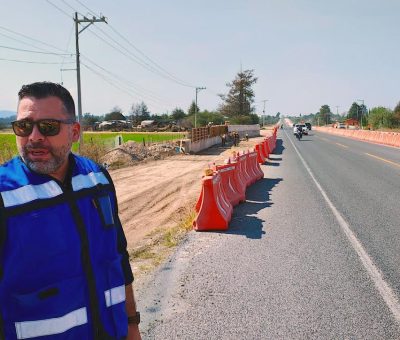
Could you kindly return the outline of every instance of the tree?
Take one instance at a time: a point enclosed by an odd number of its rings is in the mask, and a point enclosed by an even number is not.
[[[317,121],[319,125],[331,124],[331,116],[332,114],[329,105],[322,105],[319,111],[319,113],[317,113]]]
[[[190,116],[195,114],[195,111],[197,114],[200,110],[198,106],[197,107],[195,101],[192,101],[192,102],[188,110],[188,115]]]
[[[83,117],[82,118],[81,124],[84,128],[85,127],[93,126],[95,123],[100,121],[103,120],[103,117],[93,115],[93,114],[88,113],[84,113]]]
[[[178,122],[186,117],[186,115],[184,111],[180,108],[175,108],[172,112],[171,114],[171,118],[176,122]]]
[[[227,95],[219,95],[224,102],[220,107],[219,111],[221,112],[223,116],[227,116],[231,118],[238,117],[248,116],[253,113],[255,109],[252,105],[254,101],[254,92],[252,86],[257,82],[257,78],[253,76],[254,70],[246,70],[238,73],[235,79],[230,83],[226,84],[230,89]]]
[[[360,110],[359,105],[355,102],[353,102],[348,112],[347,117],[349,119],[354,119],[358,120],[359,110]]]
[[[399,102],[394,109],[393,114],[393,120],[394,124],[396,127],[400,127],[400,102]]]
[[[117,106],[115,106],[111,111],[111,112],[106,114],[104,118],[105,121],[114,120],[126,120],[126,117],[122,114],[122,110]]]
[[[220,112],[214,112],[205,110],[201,112],[197,112],[197,126],[205,126],[210,123],[214,125],[222,125],[224,122],[224,118]],[[189,116],[188,118],[190,121],[192,126],[194,126],[194,116]],[[184,126],[188,127],[188,125],[186,121],[184,125]]]
[[[394,125],[394,116],[393,112],[389,109],[384,107],[376,107],[372,109],[371,108],[368,119],[369,124],[375,129],[384,128],[392,128]]]
[[[132,104],[130,112],[130,115],[132,122],[133,125],[139,125],[141,121],[150,119],[150,113],[146,104],[142,101],[141,103],[137,104]]]

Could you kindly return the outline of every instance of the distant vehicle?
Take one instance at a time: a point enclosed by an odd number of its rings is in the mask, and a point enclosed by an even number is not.
[[[305,124],[309,131],[311,131],[312,130],[311,123],[307,123],[309,122],[305,123]]]
[[[336,127],[340,129],[343,129],[341,128],[345,129],[346,127],[347,126],[343,123],[337,123]]]
[[[295,124],[293,128],[293,133],[296,134],[297,128],[300,127],[302,132],[302,134],[307,135],[308,135],[308,131],[309,131],[306,125],[304,124]]]

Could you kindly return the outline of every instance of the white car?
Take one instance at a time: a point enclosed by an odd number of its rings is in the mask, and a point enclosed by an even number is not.
[[[309,130],[308,129],[306,125],[304,124],[295,124],[293,128],[293,133],[295,134],[297,132],[297,128],[300,127],[302,131],[302,132],[304,135],[308,135]]]

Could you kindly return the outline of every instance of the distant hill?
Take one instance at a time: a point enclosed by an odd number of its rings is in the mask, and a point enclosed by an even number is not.
[[[0,118],[7,118],[11,116],[15,116],[16,114],[16,112],[15,111],[1,110],[0,111]]]

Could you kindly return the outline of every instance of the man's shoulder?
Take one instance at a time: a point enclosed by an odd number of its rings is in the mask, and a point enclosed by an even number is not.
[[[0,166],[0,191],[6,190],[22,183],[26,183],[26,176],[24,168],[24,164],[20,157],[15,157],[1,165]]]
[[[80,174],[99,173],[103,173],[109,181],[111,184],[112,182],[111,178],[105,167],[102,165],[89,158],[79,155],[75,154],[71,154],[74,159],[75,165],[75,174],[79,173]]]
[[[91,172],[95,171],[96,172],[101,171],[105,168],[103,166],[91,159],[87,157],[75,154],[71,154],[74,159],[75,164],[80,170],[84,170],[87,172]]]
[[[22,162],[21,158],[17,156],[13,158],[0,165],[0,176],[3,177],[13,176],[22,169],[23,162]]]

